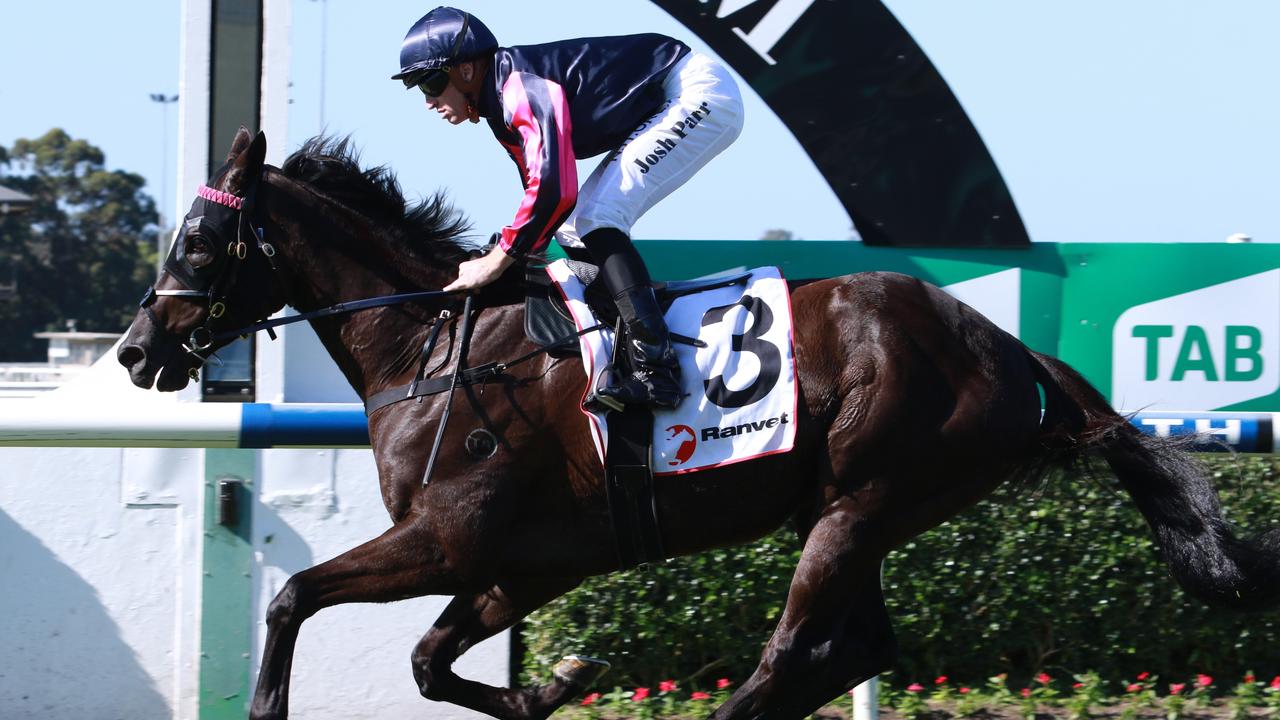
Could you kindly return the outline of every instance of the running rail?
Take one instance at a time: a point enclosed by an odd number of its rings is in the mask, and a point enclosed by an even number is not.
[[[132,407],[120,407],[32,400],[0,401],[0,447],[151,447],[244,448],[369,447],[369,436],[362,404],[170,403]],[[1146,411],[1135,413],[1130,420],[1144,432],[1158,436],[1199,435],[1197,450],[1271,454],[1280,453],[1276,429],[1280,422],[1280,413],[1244,412]]]

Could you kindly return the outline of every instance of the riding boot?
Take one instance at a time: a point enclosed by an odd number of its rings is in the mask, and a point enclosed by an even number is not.
[[[614,399],[625,405],[645,405],[666,409],[675,409],[684,397],[679,382],[680,368],[661,309],[651,286],[644,285],[629,288],[614,297],[626,329],[626,343],[623,349],[631,365],[632,374],[615,385],[599,389],[598,394]]]

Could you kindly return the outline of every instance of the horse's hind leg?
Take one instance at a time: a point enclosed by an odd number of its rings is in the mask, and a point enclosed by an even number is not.
[[[511,626],[529,613],[576,586],[582,578],[527,580],[502,583],[481,595],[455,597],[413,652],[413,670],[423,696],[429,699],[457,704],[495,717],[522,720],[546,717],[594,681],[608,665],[586,664],[560,672],[546,685],[517,689],[498,688],[461,678],[453,672],[452,665],[458,657],[479,642]]]
[[[848,496],[831,502],[809,534],[788,595],[787,606],[755,672],[712,717],[718,719],[804,718],[841,693],[889,668],[897,650],[880,588],[879,568],[882,555],[872,538],[874,533]]]
[[[292,576],[269,606],[264,654],[250,714],[252,720],[282,720],[288,713],[289,675],[298,632],[303,621],[325,607],[352,602],[386,602],[432,594],[450,594],[459,590],[451,584],[448,568],[423,520],[412,518],[395,525],[380,536],[332,559]]]

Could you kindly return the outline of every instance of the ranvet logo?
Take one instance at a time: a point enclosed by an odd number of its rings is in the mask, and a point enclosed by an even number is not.
[[[671,466],[678,466],[688,462],[696,450],[697,442],[696,435],[693,429],[686,425],[678,424],[665,428],[669,432],[668,441],[678,441],[683,438],[675,454],[675,459],[667,462]]]

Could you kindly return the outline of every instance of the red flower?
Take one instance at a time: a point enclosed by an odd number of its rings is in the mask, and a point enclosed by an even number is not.
[[[1270,681],[1269,686],[1272,689],[1280,690],[1280,675],[1277,675]]]
[[[1079,689],[1085,687],[1084,683],[1080,682],[1077,682],[1072,685],[1073,689]]]
[[[660,681],[658,688],[660,693],[667,693],[675,691],[677,688],[677,683],[673,680]]]
[[[971,688],[961,686],[958,690],[959,693],[963,695],[971,692]]]
[[[1036,681],[1043,685],[1047,685],[1051,682],[1052,678],[1046,674],[1047,673],[1042,672],[1035,677]]]
[[[711,695],[705,692],[697,691],[691,693],[690,699],[694,701],[698,701],[707,700],[711,699]]]
[[[1251,673],[1247,673],[1244,677],[1244,682],[1248,683],[1252,683],[1256,682],[1256,677]]]
[[[1205,674],[1197,674],[1197,684],[1201,687],[1210,687],[1213,683],[1213,678]]]
[[[1150,676],[1150,672],[1140,672],[1135,678],[1140,681],[1148,679]]]
[[[1023,698],[1028,698],[1031,696],[1031,692],[1030,688],[1024,688],[1020,691]]]
[[[633,693],[631,700],[635,702],[639,702],[645,700],[650,694],[650,689],[646,687],[642,687],[636,689]]]
[[[731,686],[732,684],[730,680],[726,678],[721,678],[716,681],[716,688],[722,690],[727,688]]]
[[[923,691],[924,687],[918,683],[911,683],[906,689],[907,692],[916,693]]]
[[[587,706],[591,705],[595,703],[601,698],[601,694],[598,692],[594,692],[584,697],[580,704],[583,706]]]
[[[943,675],[938,677],[934,680],[936,685],[941,685],[946,683],[948,679],[948,676]]]
[[[1170,694],[1175,695],[1180,694],[1185,687],[1185,683],[1173,683],[1169,685]]]
[[[1143,686],[1137,683],[1133,683],[1126,686],[1126,691],[1131,693],[1139,691],[1143,689]]]

